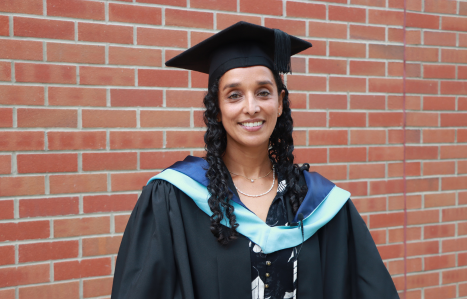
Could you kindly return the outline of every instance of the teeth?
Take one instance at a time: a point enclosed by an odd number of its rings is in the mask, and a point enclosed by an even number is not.
[[[241,124],[244,126],[249,127],[253,127],[260,126],[262,123],[262,121],[258,122],[246,122]]]

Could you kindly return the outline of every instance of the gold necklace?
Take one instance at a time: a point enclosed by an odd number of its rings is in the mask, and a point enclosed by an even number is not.
[[[274,168],[274,165],[273,165],[271,170],[264,176],[256,178],[257,179],[252,179],[240,174],[232,173],[234,172],[228,171],[232,174],[242,176],[251,181],[251,183],[254,183],[254,181],[260,178],[262,178],[268,176]]]

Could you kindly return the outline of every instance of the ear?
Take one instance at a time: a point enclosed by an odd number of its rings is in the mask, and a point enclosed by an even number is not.
[[[221,122],[222,120],[221,112],[220,114],[219,112],[216,118],[218,122]]]
[[[282,114],[283,110],[283,100],[285,96],[285,90],[282,90],[280,94],[279,93],[278,102],[279,100],[278,107],[278,114]]]

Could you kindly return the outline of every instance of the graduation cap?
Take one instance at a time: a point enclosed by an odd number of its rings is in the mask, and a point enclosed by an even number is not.
[[[241,21],[219,32],[169,60],[164,64],[167,66],[181,68],[209,74],[209,87],[227,71],[234,68],[260,65],[265,66],[280,73],[284,73],[291,72],[291,66],[290,57],[312,46],[309,42],[288,34],[278,29],[273,29]]]

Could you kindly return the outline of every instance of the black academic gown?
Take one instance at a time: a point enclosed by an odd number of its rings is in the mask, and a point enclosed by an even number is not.
[[[226,246],[220,245],[210,231],[210,217],[199,209],[193,200],[168,181],[156,180],[145,186],[129,219],[118,254],[112,290],[111,299],[251,299],[251,288],[249,240],[243,235]],[[298,282],[297,299],[395,299],[399,297],[389,274],[383,263],[367,227],[350,199],[332,219],[310,238],[304,242],[298,260]],[[293,219],[289,204],[288,208],[290,223]]]

